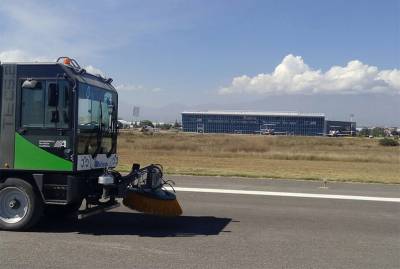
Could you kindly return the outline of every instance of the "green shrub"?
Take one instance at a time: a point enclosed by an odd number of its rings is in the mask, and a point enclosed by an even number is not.
[[[398,146],[399,144],[400,143],[396,140],[388,138],[382,138],[384,139],[379,140],[379,144],[383,146]]]

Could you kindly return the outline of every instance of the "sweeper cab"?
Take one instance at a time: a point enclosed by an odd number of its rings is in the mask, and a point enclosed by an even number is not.
[[[86,72],[75,60],[61,56],[56,62],[44,63],[0,63],[0,229],[15,230],[23,230],[33,226],[43,214],[68,215],[76,212],[79,219],[119,206],[118,198],[122,198],[124,205],[132,209],[151,214],[174,216],[180,215],[182,211],[173,192],[168,191],[163,187],[170,183],[164,180],[161,165],[152,165],[141,168],[139,164],[133,164],[130,174],[124,175],[114,170],[118,162],[117,148],[118,130],[118,93],[112,85],[112,79]]]

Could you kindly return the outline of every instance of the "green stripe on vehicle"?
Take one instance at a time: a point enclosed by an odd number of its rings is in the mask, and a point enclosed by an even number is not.
[[[44,150],[33,144],[27,140],[17,133],[16,132],[15,139],[15,161],[14,165],[15,169],[40,170],[63,171],[72,171],[73,166],[71,161],[66,160],[59,157]]]

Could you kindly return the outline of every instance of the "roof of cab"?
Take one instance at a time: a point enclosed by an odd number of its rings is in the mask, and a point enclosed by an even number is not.
[[[62,69],[68,76],[82,83],[86,83],[112,91],[116,91],[116,89],[112,86],[111,82],[107,82],[107,78],[101,76],[88,73],[83,68],[79,70],[71,66],[58,62],[0,62],[0,65],[12,64],[16,64],[18,67],[22,67],[22,71],[21,68],[17,68],[24,73],[29,73],[33,77],[51,77],[59,71],[54,71],[54,67],[58,67]]]

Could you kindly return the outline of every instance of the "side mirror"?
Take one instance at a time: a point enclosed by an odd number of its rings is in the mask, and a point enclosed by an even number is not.
[[[28,79],[29,80],[25,80],[22,85],[22,88],[31,89],[38,89],[42,88],[42,83],[36,80]]]
[[[59,89],[57,84],[53,83],[51,83],[50,85],[49,83],[48,94],[48,106],[55,107],[57,107],[59,102]]]
[[[120,133],[121,126],[118,124],[116,124],[115,127],[115,131],[117,135]]]

